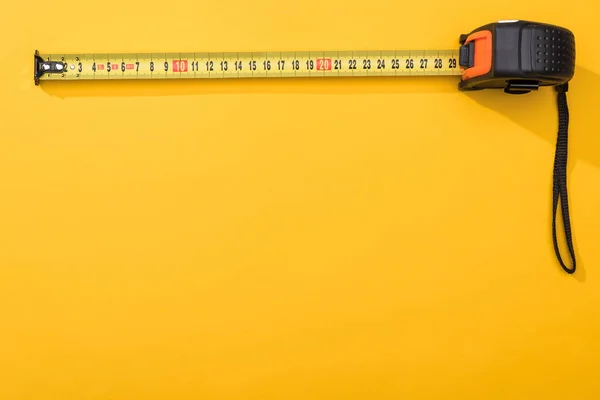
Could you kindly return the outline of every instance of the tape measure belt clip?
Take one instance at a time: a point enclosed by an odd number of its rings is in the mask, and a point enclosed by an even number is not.
[[[573,77],[575,66],[575,42],[573,33],[567,29],[549,24],[526,21],[511,21],[507,23],[501,22],[489,24],[478,28],[469,33],[460,36],[459,64],[463,70],[459,90],[501,89],[510,94],[521,94],[536,90],[541,86],[554,86],[566,83]]]

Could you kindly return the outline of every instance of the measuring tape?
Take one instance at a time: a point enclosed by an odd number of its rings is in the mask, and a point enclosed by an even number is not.
[[[282,52],[174,53],[78,54],[56,54],[38,55],[42,61],[40,72],[53,70],[57,73],[42,73],[38,80],[99,80],[148,79],[153,80],[176,79],[264,78],[339,77],[451,75],[462,75],[458,64],[459,50],[411,51],[380,51]]]
[[[544,86],[554,86],[568,82],[574,73],[574,36],[568,29],[552,25],[526,21],[510,20],[485,25],[459,37],[460,48],[443,50],[331,51],[233,52],[193,52],[81,54],[41,54],[36,50],[34,57],[34,80],[37,85],[42,81],[129,80],[258,78],[375,77],[446,76],[460,76],[459,90],[473,90],[489,88],[504,88],[507,93],[526,93]]]
[[[525,94],[545,86],[553,86],[556,90],[559,115],[559,125],[554,168],[553,197],[553,242],[556,255],[564,271],[570,274],[575,273],[576,265],[568,208],[566,177],[568,130],[569,117],[566,94],[575,69],[575,41],[573,33],[565,28],[554,25],[528,21],[510,20],[487,24],[459,37],[460,46],[455,49],[437,50],[340,51],[226,52],[111,53],[107,54],[40,54],[37,50],[34,55],[34,81],[37,86],[44,81],[164,80],[171,79],[285,78],[372,77],[450,76],[459,76],[458,89],[464,91],[487,89],[501,89],[510,94]],[[560,203],[567,244],[572,263],[570,268],[565,265],[559,251],[556,230],[556,219]]]

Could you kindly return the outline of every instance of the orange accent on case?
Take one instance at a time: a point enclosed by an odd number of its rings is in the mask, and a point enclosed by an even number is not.
[[[474,66],[463,71],[462,76],[462,80],[466,80],[487,74],[491,70],[492,64],[492,33],[488,30],[476,32],[470,35],[465,42],[466,44],[472,41],[475,41],[474,58]]]

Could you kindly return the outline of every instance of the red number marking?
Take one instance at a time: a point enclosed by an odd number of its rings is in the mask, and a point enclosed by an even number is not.
[[[188,70],[188,60],[173,60],[173,72],[187,72]]]
[[[129,70],[133,70],[135,67],[135,65],[133,64],[126,64],[126,69]]]
[[[315,60],[317,61],[317,70],[320,71],[330,70],[332,69],[332,65],[331,58],[323,58]]]
[[[105,69],[105,65],[103,64],[98,64],[97,67],[98,70],[103,70]]]
[[[112,64],[111,66],[111,70],[119,70],[119,65],[117,64]]]

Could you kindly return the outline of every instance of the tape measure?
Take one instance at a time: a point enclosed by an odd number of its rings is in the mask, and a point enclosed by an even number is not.
[[[454,49],[436,50],[368,50],[362,51],[338,50],[334,51],[226,52],[186,52],[81,54],[40,54],[37,50],[34,55],[34,81],[37,86],[44,81],[164,80],[169,79],[286,78],[453,76],[458,76],[458,90],[502,89],[509,94],[525,94],[545,86],[555,86],[559,115],[559,124],[554,171],[553,196],[553,239],[556,255],[564,271],[572,275],[576,269],[568,207],[566,179],[568,125],[569,121],[566,93],[575,70],[575,40],[572,32],[560,26],[530,21],[508,20],[484,25],[458,37],[460,46]],[[556,219],[560,203],[567,244],[573,267],[567,267],[561,258],[556,235]]]
[[[141,79],[155,80],[172,79],[274,78],[357,77],[373,77],[450,76],[455,75],[461,77],[460,91],[487,88],[504,88],[507,93],[525,93],[543,86],[565,83],[572,78],[574,63],[574,38],[572,32],[557,26],[525,21],[511,20],[485,25],[467,34],[460,35],[458,48],[441,50],[334,51],[229,52],[187,52],[82,54],[41,54],[36,51],[34,58],[34,80],[37,85],[42,81],[122,80]]]

